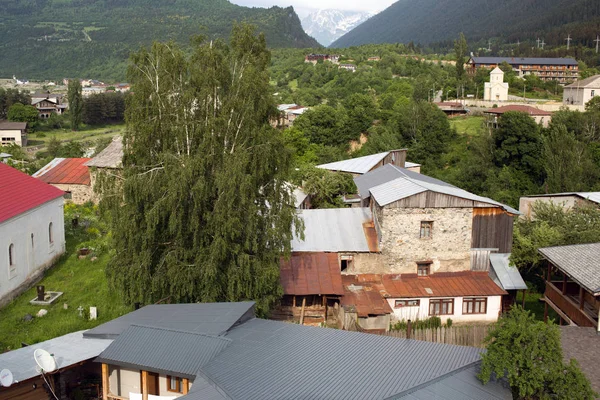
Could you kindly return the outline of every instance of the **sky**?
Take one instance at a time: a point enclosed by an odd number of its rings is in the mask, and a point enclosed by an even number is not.
[[[381,11],[389,6],[397,0],[229,0],[235,4],[251,7],[269,7],[277,5],[282,7],[293,6],[298,15],[302,18],[312,11],[320,9],[334,9],[345,10],[368,11]]]

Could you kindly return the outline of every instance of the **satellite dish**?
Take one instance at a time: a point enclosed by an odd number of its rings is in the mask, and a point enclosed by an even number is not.
[[[41,349],[36,349],[34,353],[34,357],[37,364],[40,368],[42,373],[46,373],[56,371],[56,362],[54,358],[50,353],[45,350]]]
[[[13,382],[13,375],[11,371],[7,369],[3,369],[0,373],[0,386],[9,387]]]

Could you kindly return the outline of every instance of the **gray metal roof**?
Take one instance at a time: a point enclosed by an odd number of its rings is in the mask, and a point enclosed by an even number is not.
[[[328,170],[346,172],[360,174],[364,174],[368,172],[389,154],[393,150],[371,155],[344,160],[336,162],[319,165],[317,165],[317,168],[326,169]]]
[[[110,144],[94,158],[84,164],[89,167],[114,168],[122,168],[123,149],[122,136],[115,136]]]
[[[52,160],[47,164],[41,168],[32,175],[31,176],[36,178],[41,176],[45,174],[49,171],[51,170],[63,161],[66,159],[64,158],[55,158]]]
[[[510,387],[506,381],[502,380],[499,381],[493,380],[484,385],[478,380],[476,376],[479,372],[479,366],[471,366],[452,374],[422,388],[403,396],[395,397],[407,400],[484,400],[511,400],[513,399]]]
[[[106,339],[84,338],[83,333],[86,331],[79,331],[25,347],[8,352],[0,354],[0,369],[8,368],[12,373],[15,381],[23,381],[40,375],[33,354],[36,349],[43,349],[54,355],[58,368],[64,368],[96,357],[112,343],[112,340]]]
[[[308,196],[301,188],[295,188],[293,191],[294,200],[294,204],[297,209]]]
[[[510,253],[490,253],[490,261],[492,268],[490,274],[492,278],[499,286],[505,290],[525,290],[527,287],[517,268],[509,263]]]
[[[575,59],[571,58],[533,58],[511,57],[471,57],[474,63],[479,64],[501,64],[502,62],[506,62],[511,65],[570,65],[575,66],[579,64]]]
[[[138,370],[143,369],[153,372],[185,377],[193,379],[197,371],[231,343],[230,339],[217,336],[210,336],[192,332],[184,332],[169,329],[132,325],[126,330],[105,350],[99,356],[96,361]]]
[[[231,330],[226,336],[233,342],[201,369],[205,377],[218,386],[232,399],[256,400],[281,399],[385,399],[436,380],[451,372],[479,362],[481,349],[397,338],[370,334],[307,326],[257,319],[253,319]],[[183,396],[182,400],[200,398]]]
[[[393,166],[392,167],[398,170],[398,177],[376,186],[369,188],[370,193],[381,207],[401,199],[409,197],[422,192],[429,191],[440,193],[461,198],[468,200],[480,202],[500,207],[509,212],[518,215],[520,212],[508,206],[485,197],[476,195],[467,191],[430,177],[404,169]],[[378,171],[374,171],[365,175],[361,178],[368,180],[371,175]]]
[[[235,325],[253,317],[254,317],[254,302],[232,302],[230,303],[207,303],[185,304],[169,304],[149,305],[115,319],[85,332],[85,337],[115,338],[132,325],[140,325],[213,335],[221,335]]]
[[[27,127],[27,122],[19,122],[1,121],[0,119],[0,130],[25,130]]]
[[[577,196],[595,203],[600,204],[600,192],[563,192],[565,193],[546,194],[532,195],[522,196],[525,198],[552,197],[569,196]]]
[[[571,88],[589,88],[593,89],[597,88],[600,89],[600,75],[596,75],[592,76],[582,80],[578,80],[564,87]]]
[[[181,397],[181,399],[188,400],[232,400],[232,398],[225,393],[222,388],[218,387],[213,381],[208,378],[200,371],[193,381],[193,384],[188,395]]]
[[[362,224],[372,220],[370,208],[337,208],[335,209],[321,209],[299,210],[299,215],[304,223],[304,241],[295,235],[291,242],[293,252],[369,252],[369,247]]]
[[[600,296],[600,243],[592,243],[590,244],[583,244],[542,248],[538,250],[541,254],[555,266],[595,296]]]

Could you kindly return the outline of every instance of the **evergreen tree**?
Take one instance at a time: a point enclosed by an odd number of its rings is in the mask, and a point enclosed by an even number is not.
[[[127,129],[124,138],[123,176],[120,195],[104,197],[101,208],[110,212],[116,254],[107,268],[108,281],[123,295],[125,301],[149,303],[168,296],[174,302],[257,300],[259,312],[264,313],[282,294],[279,282],[279,259],[289,251],[295,214],[289,185],[285,183],[291,159],[280,132],[268,125],[276,111],[271,94],[267,69],[271,60],[264,38],[247,25],[239,25],[233,28],[230,46],[220,41],[208,42],[196,37],[192,56],[188,56],[174,43],[157,43],[132,55],[128,73],[134,94],[129,97],[126,114]]]
[[[69,113],[71,125],[71,129],[74,131],[78,130],[81,124],[82,120],[82,112],[83,106],[82,89],[80,81],[77,79],[70,79],[68,85],[68,92],[67,94],[69,106]]]
[[[458,39],[454,41],[454,48],[456,60],[456,75],[459,82],[463,80],[465,75],[464,65],[466,61],[465,59],[467,54],[468,48],[466,39],[463,33],[461,32]]]

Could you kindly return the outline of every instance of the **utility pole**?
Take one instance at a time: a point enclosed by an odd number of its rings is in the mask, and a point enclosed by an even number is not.
[[[544,48],[545,44],[544,40],[542,40],[541,45],[542,51]]]
[[[540,46],[540,40],[538,37],[536,41],[537,43],[537,48],[541,47]]]
[[[596,41],[595,39],[594,41],[596,44],[596,52],[597,54],[599,50],[600,36],[600,35],[597,35]]]
[[[571,40],[572,40],[570,36],[570,34],[568,34],[568,38],[564,39],[567,41],[567,50],[569,50]]]
[[[488,49],[486,50],[491,51],[491,40],[488,40]]]

